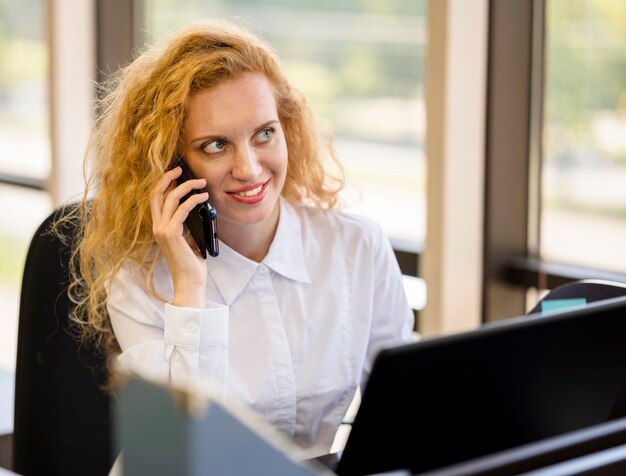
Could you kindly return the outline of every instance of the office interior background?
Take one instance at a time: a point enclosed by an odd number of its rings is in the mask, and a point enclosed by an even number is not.
[[[348,183],[344,196],[347,210],[368,215],[380,222],[395,248],[403,273],[426,284],[412,297],[418,318],[416,330],[425,335],[456,332],[525,313],[547,289],[573,279],[588,277],[626,281],[626,53],[626,3],[619,0],[191,0],[0,0],[0,366],[10,378],[15,366],[21,276],[30,238],[43,219],[61,204],[78,200],[82,191],[82,159],[93,118],[97,84],[148,44],[157,44],[180,25],[214,16],[239,21],[265,37],[279,52],[292,83],[306,94],[319,120],[336,132],[338,154],[346,167]]]

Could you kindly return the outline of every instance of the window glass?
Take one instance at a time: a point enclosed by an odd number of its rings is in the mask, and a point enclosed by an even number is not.
[[[549,0],[546,4],[546,72],[544,146],[540,248],[542,258],[621,272],[626,272],[626,159],[626,33],[626,3],[622,0]]]
[[[219,1],[165,0],[143,0],[146,42],[157,43],[178,26],[212,16],[243,23],[266,38],[278,52],[282,59],[291,82],[306,95],[319,120],[336,133],[336,150],[347,171],[348,185],[343,197],[352,211],[370,215],[381,224],[390,237],[423,242],[425,231],[424,97],[425,13],[425,0],[398,0],[391,2],[364,0],[239,0]]]
[[[43,179],[47,177],[50,169],[50,151],[47,86],[48,56],[44,27],[44,0],[22,0],[18,1],[0,1],[0,144],[0,173],[5,173]]]
[[[48,55],[44,24],[45,12],[43,0],[0,0],[0,145],[0,182],[3,176],[15,175],[42,180],[48,176],[51,161],[48,118],[49,109],[47,93]],[[0,306],[2,313],[0,320],[0,369],[14,370],[17,339],[19,299],[23,267],[29,243],[34,231],[51,210],[52,205],[48,193],[0,183],[0,278]]]
[[[23,269],[27,251],[33,234],[39,225],[52,210],[52,205],[49,193],[28,189],[23,187],[0,184],[0,244],[0,305],[2,312],[0,319],[0,368],[14,369],[17,344],[17,336],[19,301]]]

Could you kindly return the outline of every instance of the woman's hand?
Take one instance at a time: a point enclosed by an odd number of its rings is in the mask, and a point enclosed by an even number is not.
[[[192,190],[203,188],[206,184],[206,179],[192,179],[177,185],[176,180],[182,173],[180,166],[166,172],[154,189],[151,195],[150,202],[154,237],[168,263],[173,281],[174,295],[172,305],[186,307],[205,307],[206,264],[191,235],[184,237],[184,222],[188,215],[195,206],[208,200],[208,192],[193,194],[181,204],[180,200]]]

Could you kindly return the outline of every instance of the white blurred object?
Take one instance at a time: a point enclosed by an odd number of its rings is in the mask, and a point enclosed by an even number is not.
[[[411,276],[403,275],[403,283],[409,304],[411,308],[418,311],[424,309],[427,299],[426,283],[424,279]]]

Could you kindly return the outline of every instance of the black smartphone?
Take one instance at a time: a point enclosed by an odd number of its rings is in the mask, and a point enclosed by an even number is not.
[[[217,213],[213,206],[207,201],[196,206],[189,214],[185,222],[203,257],[207,258],[207,251],[210,256],[215,257],[219,254],[217,223]],[[174,163],[182,168],[182,175],[177,179],[178,185],[188,180],[196,178],[185,162],[182,156],[179,155]],[[181,203],[194,194],[206,192],[206,188],[195,189],[181,199]]]

